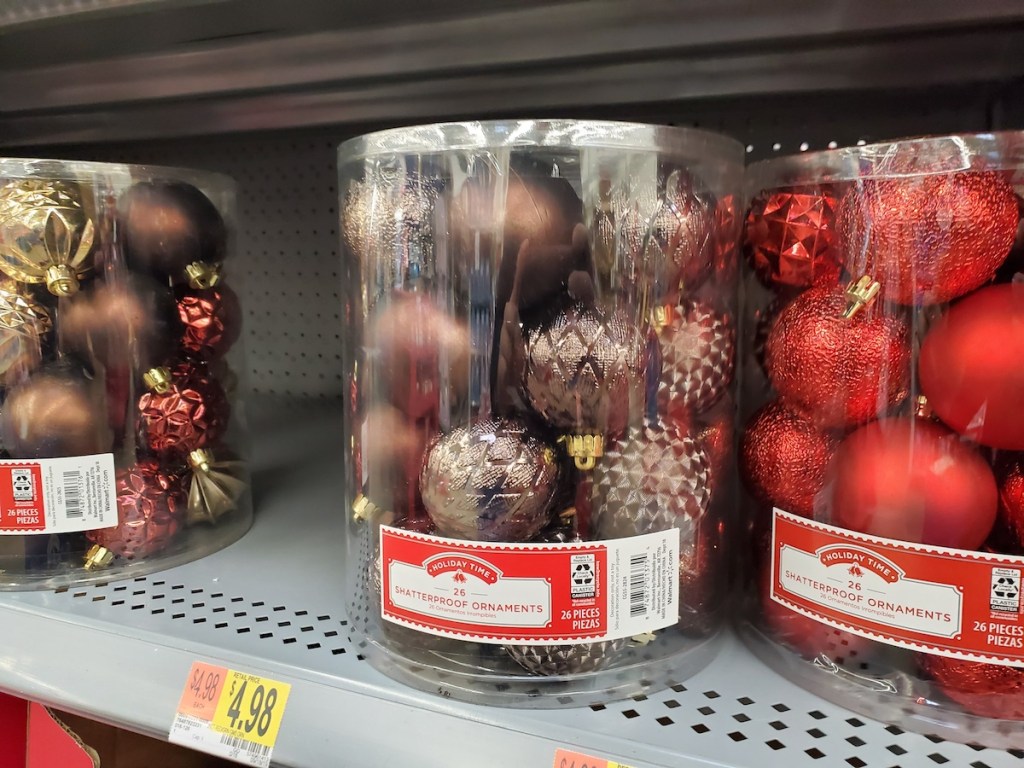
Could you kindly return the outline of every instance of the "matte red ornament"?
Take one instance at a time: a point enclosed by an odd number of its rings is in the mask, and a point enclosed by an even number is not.
[[[922,390],[935,414],[956,431],[977,442],[1001,449],[1024,450],[1024,408],[1021,401],[1024,394],[1024,284],[1012,283],[986,287],[957,303],[933,326],[922,344],[919,361],[919,376]]]
[[[813,517],[815,498],[824,485],[826,471],[838,445],[838,439],[830,432],[818,429],[814,424],[789,410],[777,401],[768,404],[755,414],[745,429],[740,448],[740,471],[742,480],[753,495],[762,502],[805,517]]]
[[[997,489],[992,470],[979,452],[943,426],[920,418],[900,417],[871,423],[850,434],[840,445],[826,476],[826,485],[832,488],[832,523],[858,532],[905,541],[970,550],[978,549],[992,530],[997,511]]]
[[[205,447],[217,441],[225,433],[230,413],[230,407],[223,389],[204,367],[183,362],[171,370],[169,376],[160,376],[161,383],[142,395],[139,400],[140,425],[144,440],[149,449],[162,457],[181,459],[192,450]],[[147,385],[151,380],[152,370],[147,376]]]
[[[999,491],[999,506],[996,523],[991,541],[996,552],[1007,554],[1024,554],[1024,454],[1013,454],[1002,458],[996,465],[996,474]]]
[[[207,361],[222,357],[238,339],[241,331],[242,314],[237,294],[227,285],[219,283],[214,287],[201,290],[188,290],[180,292],[177,298],[177,309],[183,328],[180,346],[184,354]]]
[[[884,315],[876,302],[848,319],[844,317],[849,303],[843,288],[821,286],[809,290],[797,297],[782,310],[768,337],[765,354],[765,365],[772,384],[787,407],[806,415],[822,427],[839,427],[861,423],[889,412],[908,396],[910,381],[910,328],[901,317]]]
[[[753,203],[746,220],[745,253],[757,275],[766,286],[805,288],[821,280],[833,282],[840,276],[842,261],[835,233],[835,215],[837,200],[829,189],[810,188],[805,190],[788,189],[763,193]]]
[[[923,672],[933,679],[942,692],[969,712],[983,717],[1007,720],[1024,720],[1024,667],[1017,667],[975,662],[927,654],[918,654],[918,662]]]
[[[90,541],[105,548],[114,554],[128,560],[151,556],[164,550],[183,525],[185,502],[184,485],[180,477],[167,473],[155,460],[144,460],[129,468],[117,470],[115,479],[119,522],[117,526],[88,532],[87,537]]]
[[[970,292],[992,279],[1014,242],[1019,216],[1013,187],[996,172],[961,172],[863,181],[844,196],[840,204],[837,227],[844,246],[847,269],[854,274],[867,274],[882,284],[882,299],[905,304],[930,304],[946,302]]]

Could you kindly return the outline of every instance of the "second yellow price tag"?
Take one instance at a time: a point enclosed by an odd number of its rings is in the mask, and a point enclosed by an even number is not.
[[[228,669],[228,674],[222,689],[212,721],[212,727],[218,731],[248,741],[271,747],[275,743],[290,689],[288,684]]]

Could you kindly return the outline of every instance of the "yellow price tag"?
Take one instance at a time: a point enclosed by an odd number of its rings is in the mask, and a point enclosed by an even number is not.
[[[272,748],[276,740],[291,686],[281,682],[232,670],[228,670],[211,723],[213,729],[225,734]]]
[[[553,768],[630,768],[630,766],[601,758],[573,751],[562,749],[557,749],[555,755]]]

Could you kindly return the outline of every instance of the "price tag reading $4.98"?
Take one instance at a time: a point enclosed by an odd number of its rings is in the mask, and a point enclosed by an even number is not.
[[[190,671],[169,736],[169,741],[248,765],[267,768],[290,691],[288,684],[196,661]]]

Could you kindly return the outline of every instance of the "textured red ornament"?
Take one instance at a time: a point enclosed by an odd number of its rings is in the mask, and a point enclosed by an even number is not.
[[[714,247],[713,260],[714,286],[731,285],[736,278],[738,270],[737,252],[738,248],[739,214],[735,197],[727,194],[719,200],[714,213],[714,229],[712,234]]]
[[[241,329],[242,316],[238,297],[230,287],[220,283],[216,287],[202,290],[190,290],[180,292],[177,299],[177,309],[184,329],[181,341],[182,351],[187,355],[207,361],[222,357],[238,339]]]
[[[866,657],[874,644],[871,640],[821,622],[797,612],[771,599],[771,588],[770,567],[766,566],[758,577],[761,608],[764,626],[775,639],[794,648],[805,658],[813,659],[823,655],[837,664],[847,665],[861,661]]]
[[[223,389],[204,367],[183,362],[172,370],[172,385],[167,393],[146,392],[139,399],[140,423],[146,444],[154,452],[162,456],[178,458],[198,448],[206,447],[219,439],[226,430],[231,408]]]
[[[182,526],[185,504],[184,486],[181,479],[164,471],[156,461],[144,460],[127,469],[119,469],[116,474],[116,488],[119,524],[114,527],[90,531],[87,535],[90,541],[104,547],[120,557],[131,560],[156,554],[164,549]]]
[[[821,280],[836,281],[840,275],[841,257],[835,234],[835,215],[837,200],[830,190],[814,188],[803,191],[785,190],[763,193],[753,203],[746,220],[745,252],[758,277],[769,287],[788,287],[805,288]]]
[[[886,413],[907,398],[910,381],[910,330],[903,318],[884,315],[876,302],[850,319],[843,318],[848,301],[842,288],[821,286],[807,291],[796,298],[782,310],[768,337],[765,357],[766,369],[773,385],[783,401],[792,409],[804,413],[821,426],[837,427],[861,423]]]
[[[813,517],[815,497],[822,490],[827,469],[838,444],[838,439],[829,432],[817,429],[811,422],[792,412],[776,401],[765,406],[757,412],[747,426],[741,442],[740,453],[741,477],[752,494],[762,502],[805,517]]]
[[[847,268],[856,275],[867,274],[882,284],[882,299],[906,304],[929,304],[945,302],[975,289],[992,279],[1014,242],[1019,217],[1013,188],[995,172],[963,172],[959,173],[864,181],[845,195],[840,204],[837,228],[845,248]]]
[[[996,473],[999,491],[999,507],[997,519],[991,542],[995,551],[1008,554],[1024,554],[1024,454],[1016,454],[1002,458],[996,465]]]
[[[918,662],[922,670],[935,681],[940,690],[951,699],[973,714],[989,718],[1009,720],[1024,720],[1024,667],[1015,667],[967,661],[928,654],[918,654]]]
[[[1004,284],[987,287],[958,302],[932,328],[922,344],[919,361],[919,374],[921,387],[936,415],[955,430],[977,442],[1002,449],[1024,450],[1024,409],[1020,400],[1024,394],[1024,284]]]
[[[668,309],[668,322],[657,331],[662,360],[662,371],[657,390],[658,413],[681,421],[686,419],[682,412],[691,409],[702,411],[714,404],[726,391],[733,378],[735,362],[735,330],[730,315],[715,312],[709,305],[699,302],[686,302],[682,307]]]
[[[996,519],[997,491],[992,471],[979,452],[941,425],[919,418],[908,417],[888,419],[868,424],[847,437],[839,447],[826,478],[826,483],[832,486],[832,523],[858,532],[905,541],[962,549],[975,550],[985,541]]]

